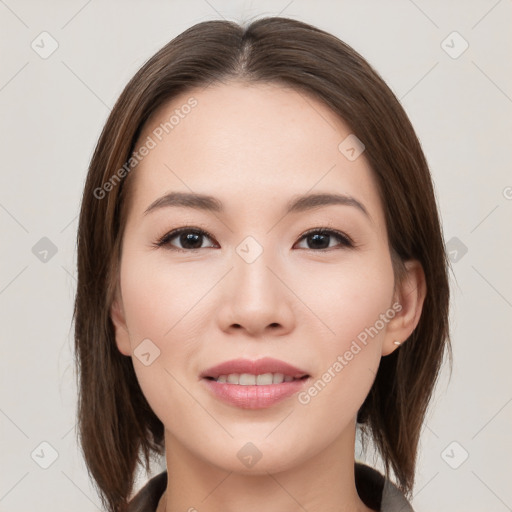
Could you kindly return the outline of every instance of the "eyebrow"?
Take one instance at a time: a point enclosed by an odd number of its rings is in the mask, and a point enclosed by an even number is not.
[[[285,210],[285,214],[302,212],[330,205],[342,205],[356,207],[371,221],[371,217],[363,204],[352,196],[343,194],[321,193],[315,193],[292,198],[287,204]],[[144,215],[161,208],[168,207],[183,207],[206,211],[217,212],[222,213],[224,209],[222,202],[216,198],[212,196],[194,193],[176,192],[171,192],[157,199],[145,210]]]

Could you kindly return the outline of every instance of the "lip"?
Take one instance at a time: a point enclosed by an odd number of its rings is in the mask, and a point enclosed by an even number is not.
[[[244,409],[261,409],[270,407],[287,398],[301,391],[310,382],[310,376],[303,379],[269,385],[241,385],[226,383],[222,383],[204,378],[201,380],[212,393],[218,398],[231,405]]]
[[[239,359],[227,361],[212,367],[201,373],[201,380],[209,390],[218,398],[234,406],[245,409],[260,409],[269,407],[301,391],[310,380],[310,376],[304,371],[288,363],[269,357],[257,360]],[[221,375],[246,373],[257,375],[267,373],[281,373],[299,380],[268,385],[242,385],[219,382],[213,380]]]
[[[283,361],[268,357],[256,360],[242,359],[235,359],[221,363],[210,368],[201,373],[200,378],[212,377],[216,379],[221,375],[249,373],[255,375],[267,373],[281,373],[286,376],[290,376],[299,379],[306,375],[308,375],[306,371],[302,370]]]

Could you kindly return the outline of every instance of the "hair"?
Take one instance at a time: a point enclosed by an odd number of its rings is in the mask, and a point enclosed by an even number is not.
[[[449,305],[448,263],[430,172],[419,141],[407,116],[396,97],[378,74],[356,51],[333,35],[303,22],[281,17],[264,17],[245,26],[229,21],[214,20],[198,23],[173,39],[146,62],[127,84],[111,112],[101,133],[89,166],[82,200],[77,238],[77,290],[74,310],[78,397],[77,419],[79,440],[88,470],[99,492],[103,505],[111,512],[126,510],[138,463],[149,471],[151,456],[164,454],[164,426],[151,409],[138,384],[131,358],[121,354],[117,348],[110,310],[116,289],[128,200],[126,178],[113,186],[112,177],[127,164],[148,118],[177,95],[195,88],[230,81],[280,84],[319,100],[332,109],[364,144],[366,157],[374,173],[384,210],[396,284],[402,280],[405,260],[417,259],[423,267],[427,290],[420,319],[414,331],[401,347],[382,359],[373,385],[358,414],[363,434],[371,437],[383,461],[387,477],[391,467],[402,491],[407,495],[412,493],[420,432],[446,350],[452,360],[448,321]]]

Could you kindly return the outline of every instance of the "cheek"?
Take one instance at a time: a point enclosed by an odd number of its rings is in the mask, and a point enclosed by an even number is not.
[[[391,262],[381,257],[361,265],[340,267],[335,273],[332,269],[326,269],[324,279],[318,272],[301,282],[296,295],[307,298],[307,305],[322,322],[315,320],[315,330],[309,335],[317,340],[315,347],[315,356],[318,362],[315,366],[316,374],[311,386],[299,397],[299,401],[309,413],[310,421],[321,425],[326,435],[335,435],[341,425],[356,414],[369,391],[376,375],[382,354],[382,345],[387,323],[395,316],[391,306],[394,277]],[[323,282],[321,288],[313,283]],[[319,324],[322,334],[318,335]],[[310,292],[316,289],[317,293]]]
[[[341,350],[354,339],[372,327],[391,306],[394,279],[391,260],[380,253],[374,257],[362,258],[354,258],[345,264],[333,265],[320,265],[299,271],[302,278],[295,281],[294,290],[297,296],[302,298],[310,313],[316,328],[321,330],[322,337],[329,346]],[[385,330],[378,322],[379,331]]]
[[[190,326],[195,324],[202,317],[197,315],[203,305],[201,302],[215,281],[210,272],[199,274],[188,268],[185,272],[178,266],[170,269],[168,264],[163,263],[159,260],[155,262],[143,255],[139,258],[127,259],[121,269],[122,292],[127,324],[132,342],[132,348],[144,338],[149,338],[160,344],[172,345],[174,339],[179,338],[181,333],[183,340],[191,336]]]
[[[149,263],[147,255],[138,257],[135,251],[122,261],[120,278],[125,316],[133,355],[132,360],[139,384],[150,405],[160,419],[165,421],[161,414],[171,402],[177,407],[190,407],[190,401],[184,394],[180,384],[184,382],[184,376],[193,374],[195,370],[191,366],[199,341],[198,331],[202,329],[205,315],[201,313],[201,304],[197,302],[207,291],[212,283],[191,279],[184,272],[176,271],[170,272],[168,267],[154,262]]]
[[[200,261],[186,261],[177,264],[164,250],[150,254],[132,247],[122,261],[120,272],[121,288],[125,315],[133,356],[133,365],[141,388],[151,407],[164,424],[179,429],[175,418],[170,414],[169,410],[190,411],[197,405],[187,391],[196,383],[198,376],[198,361],[205,348],[205,339],[211,339],[214,317],[218,304],[215,298],[216,286],[222,287],[221,279],[229,267],[213,266]],[[158,355],[149,366],[145,366],[137,356],[143,340]],[[214,333],[217,340],[220,334]]]

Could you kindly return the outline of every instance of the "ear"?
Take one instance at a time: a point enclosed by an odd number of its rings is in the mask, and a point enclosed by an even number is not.
[[[407,340],[416,327],[420,319],[424,301],[426,294],[426,282],[424,272],[421,263],[416,260],[410,260],[405,262],[406,274],[403,278],[401,283],[397,283],[397,288],[395,292],[394,302],[391,308],[397,314],[388,322],[386,330],[386,335],[382,347],[382,355],[385,356],[391,353]],[[396,340],[401,344],[395,344]]]
[[[130,356],[132,355],[131,345],[125,319],[124,308],[123,310],[122,300],[118,291],[116,291],[116,294],[110,309],[110,316],[114,325],[115,331],[115,339],[118,349],[123,355]]]

